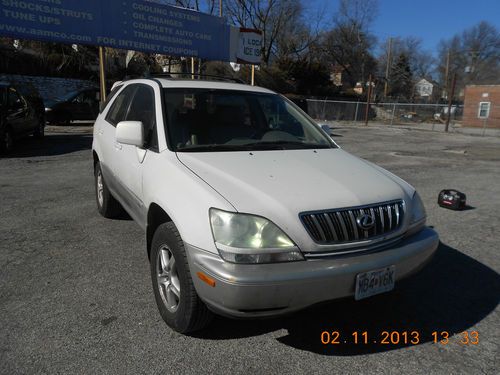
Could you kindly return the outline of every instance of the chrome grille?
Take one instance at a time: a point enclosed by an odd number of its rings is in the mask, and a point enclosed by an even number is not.
[[[300,218],[306,229],[314,241],[320,244],[336,244],[366,240],[398,230],[403,222],[404,210],[404,202],[400,200],[358,207],[346,208],[313,212],[308,212],[300,214]],[[365,214],[369,215],[373,218],[375,223],[373,227],[368,230],[362,229],[357,223],[357,218]]]

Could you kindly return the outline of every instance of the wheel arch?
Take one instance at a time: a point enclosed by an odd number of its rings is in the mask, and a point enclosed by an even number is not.
[[[92,150],[93,160],[93,164],[94,170],[96,165],[99,161],[99,158],[97,152],[94,150]]]
[[[150,258],[151,248],[152,239],[155,232],[159,225],[164,223],[173,221],[167,213],[159,205],[155,203],[151,203],[148,210],[147,219],[146,233],[147,251],[148,259]]]

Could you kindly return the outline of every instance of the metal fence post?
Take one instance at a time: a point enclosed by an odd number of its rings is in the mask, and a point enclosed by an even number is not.
[[[483,127],[482,136],[485,136],[485,132],[487,125],[488,118],[485,118],[483,121]]]
[[[354,122],[357,122],[358,115],[359,101],[357,101],[356,104],[355,115]]]
[[[395,113],[396,103],[393,103],[393,105],[392,116],[390,125],[392,126],[393,124],[394,119],[395,115]]]
[[[323,111],[323,120],[327,121],[326,120],[325,115],[325,110],[327,97],[326,96],[324,100]]]
[[[437,101],[435,105],[434,112],[435,114],[438,113],[438,103]],[[434,131],[435,127],[435,121],[437,120],[435,120],[433,115],[432,131]]]

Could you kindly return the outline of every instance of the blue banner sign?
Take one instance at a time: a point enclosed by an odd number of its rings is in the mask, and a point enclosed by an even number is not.
[[[170,55],[199,57],[210,60],[230,61],[235,53],[230,51],[231,31],[231,27],[223,22],[222,18],[186,9],[140,0],[0,0],[0,35],[17,38],[76,44],[87,44]]]

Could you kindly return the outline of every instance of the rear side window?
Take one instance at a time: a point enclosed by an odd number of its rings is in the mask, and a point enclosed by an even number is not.
[[[7,92],[6,88],[0,87],[0,106],[3,106],[6,100],[6,92]]]
[[[106,98],[106,99],[104,102],[103,109],[107,107],[109,103],[114,97],[121,88],[124,85],[119,85],[115,87]],[[100,91],[99,93],[99,98],[100,96]],[[99,111],[102,112],[102,111],[103,110]]]
[[[156,128],[156,122],[155,103],[154,90],[148,85],[139,84],[132,100],[129,106],[129,110],[126,116],[126,121],[141,121],[143,124],[146,143],[150,149],[158,149],[158,142]]]
[[[124,121],[131,99],[136,89],[136,85],[130,85],[125,88],[116,98],[107,114],[106,120],[115,127],[120,121]]]
[[[8,106],[11,108],[18,108],[22,106],[23,104],[23,102],[21,98],[18,94],[15,89],[11,88],[9,89],[8,98]]]

